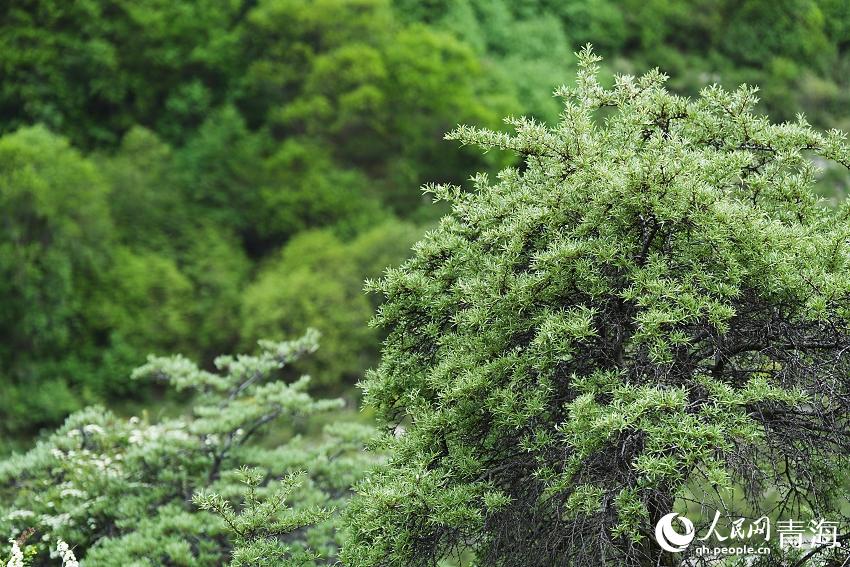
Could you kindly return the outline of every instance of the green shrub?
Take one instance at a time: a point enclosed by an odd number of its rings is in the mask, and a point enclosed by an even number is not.
[[[345,504],[351,484],[361,478],[365,469],[378,457],[362,454],[362,441],[371,435],[370,427],[337,421],[315,436],[296,435],[318,415],[341,408],[342,400],[314,400],[305,392],[310,378],[289,379],[288,365],[316,350],[317,333],[312,331],[294,342],[262,342],[263,352],[256,356],[223,356],[216,359],[217,373],[204,371],[184,357],[152,358],[132,375],[137,380],[164,380],[176,390],[194,392],[194,404],[189,414],[154,421],[148,413],[126,420],[98,406],[71,415],[65,425],[28,451],[0,462],[0,533],[27,540],[27,553],[35,555],[35,565],[48,564],[48,545],[58,538],[71,543],[77,556],[88,566],[219,565],[232,559],[231,565],[310,565],[334,559],[341,539],[333,525],[336,509]],[[283,427],[291,432],[281,445],[269,446],[261,441],[265,432]]]
[[[576,86],[558,91],[564,100],[563,119],[552,128],[528,119],[514,119],[515,135],[460,126],[448,139],[518,152],[524,159],[521,167],[503,170],[495,182],[480,174],[471,192],[447,185],[431,187],[437,197],[452,202],[452,212],[415,247],[415,256],[372,286],[386,296],[376,320],[388,333],[380,364],[364,381],[365,402],[377,412],[391,460],[364,483],[349,508],[351,539],[341,555],[349,566],[432,566],[467,553],[481,566],[574,565],[668,565],[691,561],[687,553],[671,558],[656,545],[652,530],[661,516],[690,501],[731,514],[752,517],[778,510],[794,510],[802,519],[829,518],[847,524],[850,387],[850,254],[846,207],[830,210],[812,192],[816,172],[807,152],[850,166],[850,151],[841,132],[816,133],[802,120],[778,125],[753,114],[754,89],[707,88],[695,101],[667,93],[661,73],[618,77],[610,90],[598,84],[596,58],[588,49],[581,54]],[[825,564],[847,552],[823,548],[817,558]],[[747,564],[767,564],[762,555]]]

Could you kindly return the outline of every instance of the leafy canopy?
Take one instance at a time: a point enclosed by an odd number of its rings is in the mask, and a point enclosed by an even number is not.
[[[377,277],[385,267],[408,255],[412,244],[421,234],[414,226],[396,221],[378,224],[345,244],[330,231],[305,231],[290,240],[277,257],[270,259],[242,295],[242,319],[244,323],[240,332],[246,348],[261,338],[277,339],[307,326],[322,332],[323,348],[302,367],[317,379],[316,384],[329,387],[355,383],[378,358],[377,353],[380,337],[366,326],[375,307],[362,291],[364,277]]]
[[[68,388],[67,374],[56,370],[57,354],[81,348],[79,336],[86,325],[82,311],[87,304],[86,292],[98,282],[100,269],[109,256],[108,242],[113,230],[106,199],[108,190],[93,163],[84,158],[66,142],[41,127],[31,127],[0,138],[0,296],[4,300],[0,312],[0,333],[4,338],[0,347],[0,378],[3,382],[5,402],[0,410],[4,428],[12,429],[21,421],[34,421],[33,412],[43,422],[55,421],[74,408],[74,395]],[[32,384],[37,382],[45,390],[53,391],[50,397],[33,392]],[[66,368],[76,365],[65,359]]]
[[[616,77],[612,89],[598,83],[597,57],[587,48],[580,55],[576,85],[557,90],[564,103],[560,122],[550,127],[530,119],[510,118],[513,134],[460,126],[447,139],[517,152],[523,159],[519,167],[502,170],[495,182],[479,174],[471,192],[447,184],[427,189],[452,204],[452,212],[415,247],[415,256],[370,287],[387,297],[374,320],[388,332],[380,365],[363,383],[366,403],[377,410],[393,457],[361,487],[348,516],[352,537],[342,556],[351,565],[436,565],[442,558],[472,554],[476,565],[655,565],[669,561],[655,545],[650,531],[660,516],[692,500],[723,510],[733,505],[730,490],[736,487],[756,514],[793,510],[803,519],[817,516],[843,520],[840,502],[846,501],[850,378],[850,284],[848,206],[827,210],[811,191],[816,171],[809,154],[850,165],[850,153],[841,132],[817,133],[801,117],[794,123],[775,124],[752,113],[756,90],[745,86],[732,93],[712,85],[692,100],[667,93],[661,72]]]

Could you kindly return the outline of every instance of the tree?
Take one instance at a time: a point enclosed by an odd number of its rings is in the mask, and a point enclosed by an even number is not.
[[[333,526],[333,508],[344,504],[351,486],[376,457],[362,453],[362,442],[372,434],[368,426],[342,422],[327,425],[318,435],[286,435],[279,425],[294,433],[305,432],[311,419],[342,406],[342,400],[315,400],[306,393],[309,377],[292,378],[289,365],[317,350],[317,332],[311,331],[296,341],[264,342],[258,356],[222,356],[215,360],[218,372],[203,371],[185,357],[151,357],[146,365],[133,372],[134,379],[164,380],[178,391],[196,393],[191,413],[154,422],[147,413],[126,420],[96,406],[71,415],[63,426],[28,452],[0,461],[0,533],[13,536],[37,565],[48,565],[48,546],[58,538],[71,543],[77,556],[88,566],[165,565],[223,565],[231,557],[231,565],[311,565],[334,558],[341,541]],[[277,424],[278,445],[262,443],[262,436]]]
[[[258,244],[254,246],[267,253],[269,247],[276,248],[298,233],[313,228],[332,226],[340,235],[351,236],[383,220],[389,215],[377,195],[370,191],[370,179],[357,170],[339,168],[321,144],[294,139],[283,142],[265,162],[263,180],[258,190],[260,206],[252,217],[254,223],[253,230]]]
[[[235,327],[223,328],[220,321],[238,318],[238,289],[247,272],[247,260],[224,229],[213,230],[212,222],[192,221],[176,199],[155,197],[162,189],[163,170],[168,152],[148,131],[136,130],[128,136],[127,153],[115,158],[86,158],[70,146],[67,140],[37,125],[0,137],[0,333],[5,339],[0,347],[0,377],[5,399],[0,411],[3,431],[20,433],[60,424],[68,414],[83,406],[136,388],[123,378],[150,352],[165,353],[177,347],[194,356],[234,343]],[[141,202],[164,210],[161,214],[138,213]],[[167,237],[147,235],[166,232]]]
[[[448,181],[461,181],[483,163],[481,157],[460,152],[439,171],[433,171],[435,141],[460,117],[477,123],[496,124],[498,115],[481,103],[485,72],[469,47],[449,35],[420,25],[400,25],[387,0],[262,0],[252,7],[238,27],[243,70],[234,89],[234,101],[252,129],[265,126],[276,140],[296,140],[303,146],[319,145],[334,161],[344,169],[357,168],[379,184],[384,202],[406,215],[420,204],[420,194],[399,189],[420,183],[426,176],[441,175]]]
[[[366,404],[377,411],[392,458],[363,484],[349,510],[350,539],[342,560],[356,566],[431,566],[448,557],[474,557],[475,566],[561,565],[672,565],[689,559],[661,552],[651,535],[658,518],[693,501],[722,510],[746,507],[754,514],[793,513],[841,521],[845,533],[850,441],[850,271],[848,206],[828,210],[812,193],[815,170],[808,153],[850,165],[850,152],[840,132],[817,133],[804,122],[774,124],[752,113],[756,89],[742,87],[733,93],[709,86],[694,101],[667,93],[662,73],[617,77],[611,90],[597,82],[597,58],[588,48],[580,54],[576,86],[557,91],[564,100],[562,120],[552,128],[528,119],[512,119],[515,135],[461,126],[447,138],[516,152],[525,158],[520,167],[503,170],[495,183],[479,174],[472,192],[451,186],[430,187],[437,197],[452,202],[452,212],[415,247],[415,256],[371,287],[386,296],[375,320],[388,331],[380,364],[363,383]],[[824,559],[836,550],[818,549],[815,557]]]
[[[251,219],[259,209],[259,193],[256,188],[260,185],[265,137],[249,131],[241,115],[232,107],[224,107],[209,116],[175,157],[175,170],[186,200],[194,209],[197,215],[209,219],[226,230],[234,231],[245,239],[250,231]]]
[[[584,17],[574,9],[568,10],[572,3],[558,2],[559,9],[570,12],[568,18],[553,10],[542,1],[520,3],[503,0],[458,0],[423,3],[419,1],[395,0],[394,4],[401,18],[424,22],[452,33],[475,49],[487,69],[489,82],[486,92],[492,97],[498,93],[507,103],[505,112],[519,107],[525,113],[539,119],[556,119],[559,105],[550,95],[569,68],[570,40],[575,38],[567,33],[564,23],[568,22],[584,30],[599,29],[595,21],[607,11],[600,6],[587,6],[587,2],[578,3],[594,17]],[[606,22],[606,39],[617,37],[616,25]]]
[[[385,266],[400,262],[409,255],[411,245],[421,233],[411,225],[395,221],[387,221],[345,243],[329,230],[305,231],[292,238],[280,252],[277,258],[271,258],[243,294],[241,332],[243,347],[247,348],[261,337],[275,339],[290,335],[298,328],[312,327],[318,329],[324,338],[322,351],[300,368],[317,377],[317,385],[336,390],[352,386],[376,360],[380,342],[378,334],[366,327],[375,306],[363,292],[363,279],[378,277]]]
[[[4,404],[0,409],[4,429],[13,430],[24,424],[55,422],[77,407],[74,393],[68,387],[74,380],[64,363],[86,327],[84,309],[88,302],[88,295],[96,285],[102,267],[108,264],[110,241],[113,229],[107,202],[107,187],[92,162],[84,158],[63,139],[40,127],[24,128],[0,138],[0,309],[0,379],[4,393]]]

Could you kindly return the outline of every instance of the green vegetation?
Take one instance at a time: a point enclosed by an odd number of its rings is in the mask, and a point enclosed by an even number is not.
[[[670,87],[693,96],[707,83],[716,81],[729,88],[744,83],[762,86],[762,108],[779,120],[792,119],[797,112],[805,111],[817,126],[846,128],[848,119],[845,111],[846,99],[850,6],[839,0],[613,0],[512,2],[508,0],[447,0],[422,3],[415,0],[394,0],[404,17],[452,31],[497,65],[500,72],[514,78],[511,88],[537,117],[553,119],[559,111],[558,103],[544,96],[568,76],[564,67],[572,63],[565,55],[590,42],[611,61],[610,70],[633,73],[636,69],[660,67],[673,77]]]
[[[755,91],[708,88],[694,101],[666,93],[661,73],[618,77],[612,90],[598,83],[597,56],[584,50],[575,87],[562,87],[563,119],[551,128],[529,119],[513,119],[514,135],[463,126],[447,136],[462,143],[515,151],[525,157],[520,167],[503,170],[494,184],[481,174],[470,193],[449,184],[430,188],[437,197],[452,202],[452,212],[416,246],[416,255],[372,287],[386,296],[376,320],[388,333],[380,364],[364,381],[365,403],[374,408],[385,431],[404,426],[405,434],[384,436],[390,463],[363,483],[348,512],[352,538],[342,556],[345,564],[361,566],[431,566],[441,559],[469,551],[479,565],[520,567],[530,565],[657,565],[670,559],[656,544],[652,529],[681,499],[722,511],[736,486],[743,489],[753,517],[792,509],[803,518],[847,519],[849,447],[846,442],[850,367],[850,274],[847,211],[824,208],[812,191],[814,169],[804,151],[850,166],[850,150],[842,133],[818,134],[804,122],[776,125],[751,113]]]
[[[448,151],[440,139],[459,122],[494,129],[502,116],[523,114],[554,122],[561,109],[550,93],[574,72],[571,52],[589,40],[609,57],[603,76],[659,65],[673,75],[672,90],[690,95],[712,80],[731,87],[743,82],[762,84],[761,108],[784,120],[803,110],[815,126],[845,126],[850,16],[843,2],[822,0],[659,2],[467,0],[423,3],[404,0],[261,0],[256,2],[42,1],[8,3],[0,9],[0,55],[5,65],[0,95],[0,203],[3,209],[0,311],[0,380],[8,401],[0,409],[0,430],[15,437],[3,444],[9,447],[89,403],[149,402],[161,394],[124,379],[148,353],[184,352],[208,366],[216,353],[251,348],[258,338],[281,337],[313,325],[327,337],[315,368],[321,386],[340,392],[350,387],[376,359],[378,335],[363,328],[368,309],[356,283],[407,257],[409,244],[446,210],[426,204],[417,188],[427,182],[463,184],[475,171],[495,171],[515,158],[504,152]],[[832,198],[843,196],[847,175],[831,167],[819,189]],[[353,245],[371,264],[349,257]],[[303,232],[316,230],[327,236],[298,237]],[[410,234],[392,233],[401,223]]]
[[[335,509],[343,502],[351,484],[360,479],[376,456],[362,453],[362,443],[373,433],[370,427],[351,422],[336,422],[315,433],[308,430],[316,415],[341,408],[342,400],[314,400],[305,391],[310,378],[286,379],[289,365],[316,350],[316,331],[294,342],[264,342],[260,356],[217,357],[215,365],[219,372],[206,372],[184,357],[154,358],[133,373],[134,380],[165,380],[176,390],[194,392],[191,414],[154,422],[148,417],[120,418],[96,406],[71,415],[62,427],[27,453],[0,462],[0,531],[13,537],[24,535],[21,546],[36,564],[45,564],[53,541],[73,542],[76,554],[89,566],[168,565],[220,565],[232,558],[232,565],[312,565],[335,556],[340,542],[332,525]],[[292,432],[285,442],[268,449],[258,442],[274,423],[283,424]],[[26,530],[34,530],[38,537],[30,539]]]
[[[362,291],[364,277],[379,277],[384,268],[406,255],[420,234],[412,225],[390,221],[363,232],[345,244],[330,230],[303,232],[291,239],[276,257],[270,258],[258,273],[253,283],[243,291],[242,319],[245,323],[240,332],[246,349],[262,338],[279,339],[299,332],[299,326],[307,324],[321,331],[323,336],[323,348],[305,367],[320,383],[329,387],[356,382],[377,357],[378,335],[367,326],[376,306]]]
[[[348,389],[375,360],[377,337],[363,326],[372,308],[360,295],[362,280],[403,259],[429,217],[420,215],[419,185],[427,178],[461,182],[477,169],[499,163],[496,155],[483,159],[471,152],[444,153],[438,140],[459,120],[494,126],[503,113],[519,109],[516,100],[490,95],[490,79],[471,48],[448,32],[402,20],[389,4],[376,0],[222,2],[13,2],[0,9],[0,52],[6,72],[0,94],[2,239],[0,334],[7,338],[0,350],[0,381],[8,395],[0,413],[2,431],[18,436],[60,423],[64,416],[87,403],[150,398],[155,394],[124,378],[149,353],[184,352],[208,365],[217,352],[253,347],[255,339],[297,332],[312,324],[327,335],[327,348],[317,364],[324,387]],[[311,229],[323,229],[333,250],[316,250],[294,236]]]
[[[834,502],[848,498],[846,408],[828,405],[847,396],[843,356],[844,309],[847,171],[843,138],[829,128],[850,129],[850,6],[841,0],[13,0],[0,4],[0,532],[15,538],[24,563],[43,566],[72,550],[83,565],[286,565],[290,564],[419,565],[658,564],[650,525],[664,510],[687,508],[711,486],[752,512],[784,503],[801,515],[840,516]],[[281,353],[302,343],[280,343],[311,328],[322,334],[322,348],[304,358]],[[360,450],[376,415],[382,431],[374,454]],[[768,350],[729,352],[746,337],[771,345]],[[600,61],[573,57],[588,42],[606,58]],[[388,459],[350,495],[383,451]],[[252,420],[263,422],[262,433],[240,440]],[[584,534],[589,547],[577,547],[567,533]],[[765,469],[781,461],[780,480]],[[365,392],[362,418],[351,416]]]

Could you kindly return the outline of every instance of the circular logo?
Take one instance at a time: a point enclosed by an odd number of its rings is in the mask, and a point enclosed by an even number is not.
[[[681,517],[676,513],[669,513],[661,518],[658,522],[655,529],[655,536],[658,543],[661,548],[668,552],[675,553],[684,551],[693,540],[695,536],[695,531],[693,523],[685,517]],[[672,521],[677,518],[686,531],[683,535],[679,533],[673,528]]]

